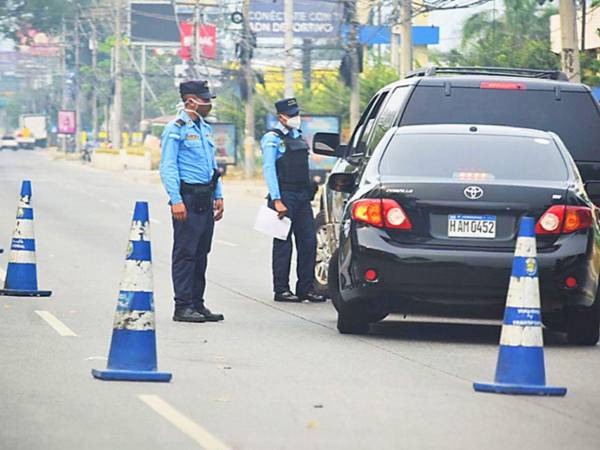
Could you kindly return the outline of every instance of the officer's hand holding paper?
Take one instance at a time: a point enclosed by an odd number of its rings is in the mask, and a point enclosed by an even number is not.
[[[286,240],[289,234],[291,227],[291,220],[287,217],[279,218],[277,212],[265,205],[264,205],[259,209],[254,228],[254,229],[259,232],[271,237],[282,240]]]

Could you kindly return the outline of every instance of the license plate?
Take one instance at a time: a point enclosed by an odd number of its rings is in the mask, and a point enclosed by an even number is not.
[[[496,237],[496,216],[463,215],[448,215],[448,237],[455,238],[470,238],[493,239]]]

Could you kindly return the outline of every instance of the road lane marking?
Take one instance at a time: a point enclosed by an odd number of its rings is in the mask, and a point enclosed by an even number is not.
[[[216,243],[232,247],[237,247],[237,244],[228,241],[217,239],[215,239],[215,241]]]
[[[200,426],[184,415],[160,397],[156,395],[138,395],[138,398],[157,413],[201,446],[205,450],[229,450],[231,449],[218,439]]]
[[[77,334],[75,333],[61,321],[48,311],[35,310],[35,313],[48,323],[60,336],[68,336],[77,337]]]

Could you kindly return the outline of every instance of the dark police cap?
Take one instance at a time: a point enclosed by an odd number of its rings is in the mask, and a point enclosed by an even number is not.
[[[207,99],[211,99],[217,97],[211,93],[208,86],[208,82],[203,80],[194,80],[192,81],[185,81],[180,83],[179,90],[182,97],[185,95],[196,95],[202,98]]]
[[[287,98],[274,103],[278,114],[284,114],[288,116],[294,116],[299,114],[300,110],[296,98]]]

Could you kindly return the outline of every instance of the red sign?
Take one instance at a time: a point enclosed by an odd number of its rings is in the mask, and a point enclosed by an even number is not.
[[[58,134],[76,134],[76,118],[75,111],[69,110],[59,110],[58,113]]]
[[[209,59],[215,59],[217,47],[216,42],[216,25],[202,24],[198,26],[198,44],[200,48],[200,56]],[[193,24],[189,22],[180,22],[180,30],[181,44],[180,55],[183,60],[189,60],[192,54],[194,42],[193,33]]]

